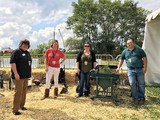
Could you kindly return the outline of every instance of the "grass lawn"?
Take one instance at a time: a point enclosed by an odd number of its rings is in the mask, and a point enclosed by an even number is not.
[[[21,111],[22,115],[18,116],[14,116],[12,113],[12,104],[14,92],[13,90],[4,89],[0,89],[0,119],[3,120],[158,120],[160,117],[160,88],[158,87],[146,87],[146,103],[143,105],[134,105],[130,96],[130,90],[129,86],[119,86],[118,84],[116,91],[117,97],[119,101],[118,102],[114,102],[110,99],[99,99],[91,100],[90,98],[86,97],[76,98],[76,94],[75,90],[76,88],[76,84],[74,81],[74,74],[73,70],[68,70],[66,75],[71,74],[67,79],[71,79],[68,82],[68,93],[59,95],[57,99],[53,98],[53,87],[51,88],[50,93],[50,97],[42,101],[41,99],[44,93],[44,84],[37,86],[33,85],[33,87],[28,89],[27,97],[26,101],[26,105],[25,106],[29,109],[26,111]],[[93,81],[91,89],[91,95],[95,95],[95,86]],[[62,88],[64,86],[60,85],[59,88],[59,93]],[[7,84],[5,82],[5,88],[7,88]]]
[[[23,111],[21,116],[15,116],[11,113],[12,103],[14,91],[2,90],[0,90],[0,93],[4,95],[5,96],[0,96],[0,108],[1,108],[0,112],[0,116],[1,120],[144,120],[158,120],[160,116],[160,102],[158,97],[155,97],[147,96],[147,100],[145,104],[143,105],[137,106],[133,104],[131,99],[129,96],[130,92],[128,87],[118,88],[119,93],[118,98],[121,101],[117,103],[116,104],[109,99],[95,99],[94,101],[89,98],[85,97],[80,98],[76,98],[76,94],[75,91],[76,85],[74,84],[69,84],[69,92],[66,94],[58,95],[60,96],[56,99],[53,98],[53,88],[52,88],[50,93],[50,97],[44,100],[40,100],[43,95],[44,91],[44,85],[40,86],[34,86],[28,90],[27,98],[26,102],[26,106],[28,109],[27,111]],[[61,85],[60,88],[62,87]]]

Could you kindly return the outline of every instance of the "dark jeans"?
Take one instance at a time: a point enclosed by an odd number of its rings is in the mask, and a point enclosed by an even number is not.
[[[80,79],[78,85],[78,92],[79,96],[82,96],[84,94],[85,95],[89,95],[90,93],[90,81],[89,83],[90,77],[90,72],[85,72],[81,71],[80,74]]]
[[[141,99],[145,99],[145,83],[143,69],[132,69],[128,68],[128,76],[131,88],[131,94],[134,100],[135,99],[139,100]]]

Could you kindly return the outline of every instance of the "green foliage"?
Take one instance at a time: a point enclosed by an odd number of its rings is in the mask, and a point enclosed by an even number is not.
[[[76,36],[82,38],[82,42],[83,41],[87,40],[91,42],[93,47],[97,52],[98,53],[108,53],[112,54],[116,50],[117,46],[123,46],[127,39],[130,37],[134,38],[137,42],[136,43],[141,46],[142,44],[144,33],[145,19],[148,12],[148,11],[142,8],[138,7],[137,8],[137,3],[131,0],[127,0],[122,3],[121,0],[117,0],[112,2],[111,0],[78,0],[78,3],[73,2],[72,5],[74,7],[73,14],[72,16],[68,18],[67,22],[67,27],[68,29],[72,29]]]
[[[36,47],[38,48],[33,50],[32,49],[31,54],[43,54],[45,51],[47,47],[48,49],[48,44],[44,43],[42,44],[40,44]]]
[[[82,49],[83,41],[74,37],[71,37],[67,39],[65,43],[65,46],[69,49],[67,50],[71,50]]]
[[[53,40],[54,39],[51,39],[47,42],[49,43],[43,43],[38,45],[37,48],[38,49],[31,50],[31,54],[44,54],[46,50],[50,47]]]
[[[110,69],[107,65],[103,67],[104,68],[99,69],[99,73],[111,73],[111,70]]]

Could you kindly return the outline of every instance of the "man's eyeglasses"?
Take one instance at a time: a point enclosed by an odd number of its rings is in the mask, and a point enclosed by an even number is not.
[[[85,45],[84,47],[91,47],[89,45]]]

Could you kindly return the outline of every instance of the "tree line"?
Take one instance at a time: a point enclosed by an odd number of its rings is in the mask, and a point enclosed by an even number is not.
[[[126,0],[123,2],[120,0],[114,0],[116,1],[108,0],[78,0],[78,2],[72,2],[73,10],[73,15],[68,18],[66,22],[67,26],[67,29],[72,29],[74,34],[74,36],[69,38],[65,41],[65,46],[71,50],[82,49],[82,45],[85,41],[89,41],[92,45],[92,50],[93,48],[96,53],[107,53],[115,55],[119,54],[124,49],[126,40],[129,38],[133,38],[138,46],[142,46],[144,35],[145,19],[149,11],[141,7],[138,7],[138,2],[134,2],[133,0]],[[45,43],[40,45],[37,48],[37,52],[43,52],[48,46],[49,45]],[[51,40],[49,40],[50,44]]]
[[[136,44],[140,46],[142,45],[144,36],[145,19],[149,11],[137,6],[139,2],[135,2],[131,0],[126,0],[123,2],[120,0],[110,1],[112,0],[78,0],[78,3],[74,2],[72,3],[73,9],[73,16],[69,17],[66,23],[67,23],[67,29],[72,29],[76,37],[70,38],[66,41],[67,46],[74,46],[69,44],[74,44],[83,43],[86,40],[92,43],[93,49],[98,53],[103,53],[118,54],[125,47],[125,43],[128,38],[132,38],[136,40]],[[79,42],[73,42],[73,40],[77,39],[77,37]],[[80,41],[79,39],[81,39],[81,43]],[[79,48],[81,45],[79,44]]]

